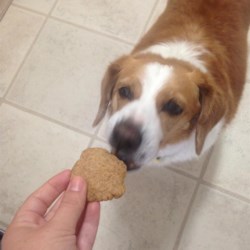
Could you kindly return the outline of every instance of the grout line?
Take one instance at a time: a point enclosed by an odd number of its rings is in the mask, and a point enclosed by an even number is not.
[[[104,143],[107,143],[107,139],[106,141],[105,139],[98,136],[98,134],[97,132],[95,139],[96,139]]]
[[[93,134],[90,133],[66,124],[50,117],[38,112],[32,110],[28,108],[22,106],[18,104],[12,102],[8,100],[3,100],[3,103],[7,104],[15,108],[30,114],[38,117],[45,120],[53,123],[62,127],[70,130],[85,136],[93,138]]]
[[[250,198],[247,198],[239,194],[233,192],[217,185],[215,184],[210,183],[204,180],[203,180],[199,183],[206,186],[212,189],[220,192],[221,193],[225,194],[234,198],[241,201],[248,203],[250,206]]]
[[[193,206],[196,197],[200,186],[204,185],[208,187],[212,190],[215,190],[222,194],[225,194],[231,197],[236,199],[247,203],[250,204],[250,199],[247,198],[243,196],[233,192],[225,189],[216,185],[203,180],[205,174],[208,167],[211,156],[214,150],[214,146],[208,153],[208,155],[205,160],[204,165],[201,172],[200,177],[197,179],[194,177],[187,174],[185,174],[181,171],[177,171],[172,168],[170,170],[174,171],[180,174],[193,179],[193,180],[197,180],[196,187],[192,196],[186,212],[180,228],[180,230],[177,236],[175,244],[173,250],[178,250],[187,222]]]
[[[88,147],[92,147],[95,140],[100,138],[98,138],[98,133],[100,129],[101,125],[102,124],[100,124],[93,135],[89,143]]]
[[[160,2],[160,0],[156,0],[154,5],[146,22],[139,36],[140,39],[145,33],[147,28],[148,27],[150,22],[157,7]]]
[[[97,127],[97,128],[89,144],[89,147],[92,147],[94,142],[96,139],[103,142],[107,142],[106,141],[98,136],[99,132],[100,131],[102,126],[103,126],[104,122],[104,120],[106,116],[105,116],[98,126]]]
[[[116,41],[119,42],[121,42],[125,44],[130,46],[134,46],[136,42],[134,42],[128,41],[110,34],[104,32],[89,28],[88,27],[77,24],[54,16],[50,16],[50,19],[62,22],[63,23],[76,27],[80,29],[94,33]]]
[[[176,240],[173,250],[178,250],[183,234],[184,231],[190,214],[193,207],[194,202],[198,192],[199,188],[203,181],[203,177],[204,177],[206,171],[209,164],[209,160],[211,156],[214,149],[213,147],[208,153],[208,155],[205,160],[204,163],[201,173],[198,179],[196,184],[195,189],[192,196],[182,222],[179,233],[178,232]]]
[[[78,25],[56,17],[51,16],[51,15],[59,0],[56,0],[50,10],[47,14],[43,13],[37,11],[17,4],[13,4],[14,7],[33,13],[41,15],[45,18],[38,32],[35,37],[35,38],[19,66],[17,70],[12,79],[10,84],[5,92],[4,96],[0,100],[0,104],[5,103],[18,109],[31,114],[37,116],[50,122],[52,122],[63,127],[86,136],[90,137],[89,147],[93,144],[94,140],[97,139],[103,141],[105,141],[98,137],[98,133],[101,127],[101,125],[95,130],[94,134],[91,134],[82,130],[76,128],[54,119],[35,111],[12,102],[6,99],[6,98],[14,84],[15,81],[24,64],[31,52],[35,44],[39,38],[42,31],[44,27],[49,19],[53,19],[81,29],[83,29],[96,34],[107,37],[130,46],[135,44],[134,43],[126,41],[117,37],[104,33],[94,30],[88,28],[83,26]]]
[[[41,15],[45,17],[49,14],[42,12],[40,12],[38,11],[25,6],[20,5],[16,3],[12,3],[12,6],[16,7],[20,9],[27,10],[25,11],[33,12],[33,13]]]
[[[207,157],[205,158],[204,165],[201,172],[199,180],[200,180],[201,183],[203,179],[207,169],[212,155],[214,150],[214,146],[212,146],[212,147],[209,151]]]
[[[37,33],[33,42],[32,42],[30,47],[26,53],[26,54],[20,64],[9,85],[3,97],[4,100],[8,94],[13,86],[15,81],[23,66],[26,60],[29,56],[30,55],[33,48],[39,38],[41,33],[44,28],[44,27],[46,24],[50,14],[53,10],[54,9],[56,4],[59,1],[57,0],[56,0],[49,13],[45,18],[40,28]]]
[[[181,175],[189,178],[193,180],[198,181],[199,179],[200,178],[193,175],[183,171],[184,170],[178,169],[174,167],[169,166],[168,168],[168,166],[164,168],[171,170],[169,171],[171,171]]]
[[[171,169],[170,170],[175,172],[179,174],[190,178],[197,181],[198,179],[198,181],[202,181],[203,178],[205,173],[210,160],[211,154],[212,156],[213,149],[211,149],[206,153],[207,155],[204,160],[203,165],[201,168],[201,171],[198,177],[193,175],[186,172],[181,169],[180,169],[173,167],[170,166],[165,168]]]
[[[193,207],[193,206],[200,184],[198,180],[197,182],[192,195],[188,206],[186,212],[184,216],[184,218],[181,224],[179,233],[177,234],[176,241],[174,245],[173,250],[178,250],[182,237],[184,230],[188,220],[190,214]]]
[[[95,140],[95,135],[93,135],[92,138],[91,138],[89,143],[87,147],[90,148],[92,147]]]
[[[89,143],[88,147],[93,147],[94,142],[97,138],[98,137],[94,134],[91,139]]]
[[[222,194],[230,196],[230,197],[235,199],[246,203],[250,205],[250,199],[243,196],[232,191],[226,189],[217,185],[210,183],[204,180],[203,179],[207,169],[209,165],[210,160],[214,150],[213,146],[209,151],[207,157],[206,157],[199,177],[198,178],[183,171],[172,167],[164,167],[167,169],[181,175],[191,179],[195,181],[197,181],[196,185],[185,214],[182,222],[180,228],[179,232],[177,235],[175,244],[173,250],[178,250],[186,225],[192,209],[199,189],[201,185],[206,186],[212,190],[214,190]]]

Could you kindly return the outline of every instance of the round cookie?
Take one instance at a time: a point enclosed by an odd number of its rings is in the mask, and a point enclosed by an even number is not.
[[[80,159],[76,163],[72,170],[72,175],[82,176],[86,181],[88,185],[87,201],[103,201],[121,197],[124,194],[125,190],[124,180],[127,172],[126,166],[123,161],[119,160],[116,156],[110,153],[106,150],[101,148],[89,148],[82,152]]]

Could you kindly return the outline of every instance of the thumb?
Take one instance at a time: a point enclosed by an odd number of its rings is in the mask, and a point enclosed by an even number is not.
[[[69,231],[74,234],[76,229],[77,224],[86,205],[87,188],[87,184],[86,183],[82,178],[83,177],[76,176],[72,176],[70,182],[66,191],[65,192],[60,205],[54,217],[51,222],[54,226],[59,228],[57,229]]]

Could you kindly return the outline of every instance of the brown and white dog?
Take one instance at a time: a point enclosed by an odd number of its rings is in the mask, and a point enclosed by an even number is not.
[[[142,165],[158,157],[171,162],[185,161],[196,157],[208,150],[215,142],[222,128],[232,120],[236,111],[243,89],[245,80],[247,57],[247,36],[250,20],[250,0],[169,0],[167,8],[148,32],[135,47],[131,54],[121,57],[109,66],[102,82],[101,99],[98,113],[94,125],[100,123],[108,108],[110,116],[108,122],[108,136],[110,144],[119,157],[125,161],[130,169]]]

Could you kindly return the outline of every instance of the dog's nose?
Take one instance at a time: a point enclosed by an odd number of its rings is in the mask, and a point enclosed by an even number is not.
[[[142,137],[141,128],[140,126],[135,124],[131,121],[125,121],[118,123],[114,128],[114,129],[110,139],[110,143],[114,150],[117,156],[122,160],[126,162],[130,161],[132,157],[133,152],[135,152],[139,147],[142,141]]]

